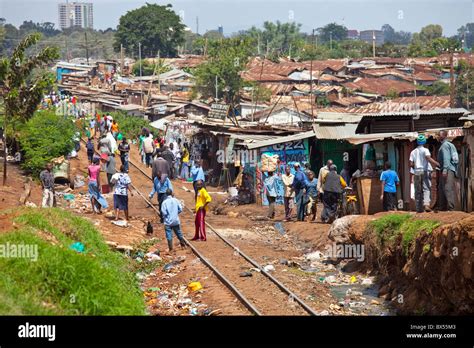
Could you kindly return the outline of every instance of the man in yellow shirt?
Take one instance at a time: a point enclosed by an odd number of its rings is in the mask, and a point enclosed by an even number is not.
[[[329,172],[323,176],[323,186],[322,184],[323,192],[323,203],[324,207],[321,214],[321,218],[322,222],[327,223],[332,223],[337,217],[336,215],[337,211],[338,201],[344,189],[347,185],[343,178],[337,173],[337,169],[334,164],[329,167]]]
[[[211,197],[203,186],[202,180],[199,180],[196,182],[197,194],[195,209],[196,214],[195,219],[195,237],[191,240],[197,240],[206,241],[205,220],[206,212],[208,208],[208,204],[212,201]]]

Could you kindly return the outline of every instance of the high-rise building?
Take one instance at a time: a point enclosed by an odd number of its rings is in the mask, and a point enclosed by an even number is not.
[[[360,31],[359,39],[368,43],[372,44],[375,39],[375,42],[376,46],[383,45],[384,43],[384,36],[383,31],[379,30],[363,30],[365,31]]]
[[[59,28],[62,29],[73,27],[89,28],[92,29],[93,27],[93,3],[71,2],[72,3],[67,2],[65,3],[59,3],[58,8]]]
[[[222,35],[224,35],[224,32],[223,27],[221,24],[218,28],[218,32]]]

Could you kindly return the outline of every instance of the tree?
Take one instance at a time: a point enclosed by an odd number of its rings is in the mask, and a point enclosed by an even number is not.
[[[214,97],[216,88],[216,76],[217,78],[217,90],[219,99],[223,98],[226,103],[230,103],[237,104],[239,100],[239,94],[242,87],[244,86],[244,82],[240,75],[245,68],[252,50],[251,40],[247,38],[243,39],[236,37],[221,40],[208,42],[208,54],[207,61],[199,65],[194,71],[194,75],[196,79],[196,84],[194,91],[201,94],[205,98]]]
[[[32,117],[45,92],[50,89],[54,82],[54,77],[51,73],[47,72],[38,73],[34,74],[35,69],[45,67],[59,57],[58,50],[54,47],[47,47],[41,50],[37,54],[30,56],[26,55],[27,49],[35,45],[40,39],[41,35],[37,33],[29,35],[21,41],[14,51],[10,58],[2,58],[0,61],[0,85],[2,92],[5,109],[4,120],[4,130],[8,132],[10,124],[15,124],[15,121],[23,123]],[[6,185],[6,156],[4,153],[4,173],[3,184]]]
[[[442,81],[436,81],[430,86],[426,86],[426,91],[427,95],[433,96],[438,95],[449,95],[450,93],[450,89],[449,84],[446,83]]]
[[[159,62],[157,62],[153,63],[148,60],[142,60],[141,69],[142,67],[142,76],[150,76],[154,74],[157,75],[164,73],[170,70],[170,67],[164,64],[164,60],[159,58]],[[132,73],[136,76],[140,76],[140,61],[138,61],[133,65],[132,69]]]
[[[474,23],[467,23],[466,25],[462,26],[457,30],[458,34],[458,39],[460,40],[464,39],[465,40],[465,44],[467,48],[472,48],[474,44]]]
[[[474,68],[465,61],[460,61],[457,70],[458,77],[456,83],[456,99],[457,105],[465,108],[469,110],[474,103]]]
[[[395,31],[393,27],[392,27],[388,24],[384,24],[381,29],[384,35],[384,41],[387,42],[393,42],[395,38]]]
[[[224,36],[217,30],[209,30],[211,31],[207,31],[203,36],[205,38],[211,40],[219,40],[224,38]]]
[[[401,45],[406,45],[410,43],[411,37],[411,33],[402,31],[395,31],[393,27],[392,27],[388,24],[384,24],[381,29],[384,34],[384,42],[389,43]]]
[[[36,112],[34,116],[27,122],[22,127],[19,138],[22,149],[25,155],[25,160],[22,165],[23,168],[36,175],[43,169],[46,163],[57,157],[68,154],[73,149],[73,138],[75,131],[75,127],[72,120],[56,113],[54,110],[42,110]]]
[[[347,38],[347,33],[348,31],[346,27],[335,23],[330,23],[323,27],[318,29],[319,35],[322,42],[330,42],[331,38],[334,41],[341,41]]]
[[[442,34],[443,30],[441,26],[442,25],[431,24],[422,28],[420,34],[420,39],[425,42],[429,42],[437,38],[443,37],[442,36]]]
[[[177,53],[177,47],[184,42],[184,25],[181,23],[180,18],[172,9],[171,5],[162,6],[155,4],[147,4],[145,6],[128,12],[120,18],[120,21],[115,36],[114,49],[119,52],[121,43],[129,52],[138,52],[139,43],[141,43],[142,53],[142,57],[155,57],[159,50],[162,57],[174,57]]]

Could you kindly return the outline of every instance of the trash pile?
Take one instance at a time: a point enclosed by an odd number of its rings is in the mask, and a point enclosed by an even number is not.
[[[187,285],[181,285],[175,284],[167,289],[156,287],[148,288],[144,293],[146,304],[152,311],[158,313],[158,315],[170,315],[211,316],[221,314],[221,309],[213,309],[201,302],[202,293],[205,291],[200,282],[192,282]]]

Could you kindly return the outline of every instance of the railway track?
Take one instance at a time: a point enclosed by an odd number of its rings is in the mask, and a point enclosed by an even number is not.
[[[184,237],[185,243],[191,250],[216,276],[236,297],[248,310],[252,315],[280,315],[284,313],[288,315],[317,315],[317,313],[292,291],[267,271],[257,262],[237,247],[214,228],[210,223],[206,222],[206,226],[224,243],[227,248],[231,249],[223,258],[220,254],[219,262],[226,263],[230,263],[241,268],[249,268],[248,264],[259,271],[255,275],[255,291],[249,292],[247,287],[247,294],[237,286],[237,283],[242,282],[242,278],[238,275],[233,274],[226,276],[224,271],[218,269],[211,261],[212,257],[208,257],[192,243]],[[274,299],[274,308],[268,309],[268,303],[265,310],[258,308],[259,299],[256,296],[258,292],[265,292]],[[139,189],[136,184],[131,184],[132,187],[149,207],[150,207],[158,214],[159,210],[148,198],[142,191],[149,189],[151,185]],[[138,165],[132,161],[129,161],[129,172],[135,172],[130,174],[134,176],[136,174],[145,176],[151,183],[151,176],[147,173]],[[193,211],[185,205],[185,209],[189,214],[184,219],[188,226],[193,224],[194,216]],[[262,284],[266,281],[267,285]]]

